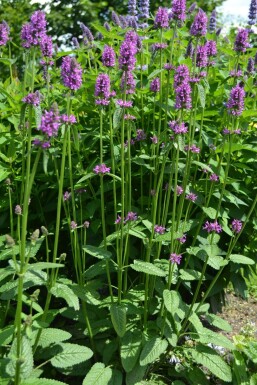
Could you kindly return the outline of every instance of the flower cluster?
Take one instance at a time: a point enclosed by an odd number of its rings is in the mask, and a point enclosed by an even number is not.
[[[212,222],[206,221],[205,226],[204,224],[203,229],[207,231],[208,233],[213,232],[220,233],[222,232],[222,228],[221,225],[219,225],[217,221]]]
[[[76,90],[80,88],[82,83],[82,69],[80,65],[79,65],[74,57],[66,56],[67,57],[63,57],[62,61],[61,70],[61,74],[62,80],[64,85],[72,90]]]
[[[168,28],[169,26],[169,17],[167,9],[162,7],[159,7],[156,14],[154,24],[156,28]]]
[[[166,230],[166,228],[164,227],[159,225],[155,225],[154,228],[154,232],[158,234],[164,234]]]
[[[41,37],[40,44],[40,49],[43,57],[44,56],[46,58],[52,58],[53,52],[53,47],[52,38],[49,36],[45,35]]]
[[[170,259],[169,257],[171,263],[176,264],[180,264],[182,259],[182,255],[181,254],[171,253],[170,255]]]
[[[142,19],[148,19],[150,14],[150,7],[149,0],[139,0],[139,18]]]
[[[174,76],[174,88],[176,88],[182,84],[184,83],[188,83],[189,81],[190,74],[189,73],[189,68],[185,65],[181,65],[176,68]]]
[[[206,45],[202,45],[204,46],[199,46],[197,47],[196,62],[196,66],[199,67],[206,67],[208,63],[208,58],[207,49]]]
[[[94,96],[98,98],[96,102],[98,104],[106,105],[109,104],[110,90],[110,79],[108,75],[106,74],[99,74],[96,80],[95,89],[95,91]]]
[[[0,22],[0,46],[4,46],[6,45],[9,38],[10,29],[8,25],[4,20],[1,24]]]
[[[216,10],[213,10],[210,17],[209,21],[209,25],[208,29],[210,33],[214,33],[216,29],[216,20],[217,14]]]
[[[192,193],[188,193],[186,196],[186,199],[191,201],[194,202],[197,200],[198,196],[195,194],[191,192]]]
[[[124,40],[120,48],[120,55],[118,60],[119,62],[119,68],[124,71],[132,71],[135,67],[136,59],[135,54],[136,56],[137,50],[136,45],[132,41]]]
[[[239,29],[239,30],[236,36],[234,44],[234,50],[237,52],[245,52],[247,48],[249,48],[250,45],[248,40],[249,36],[249,31],[246,29]]]
[[[46,20],[45,13],[41,11],[37,11],[32,14],[32,15],[30,19],[30,22],[23,25],[22,28],[21,32],[22,46],[25,48],[29,48],[34,45],[39,45],[40,41],[46,34],[46,24],[47,24]]]
[[[191,95],[192,91],[189,83],[185,82],[175,89],[176,96],[175,107],[177,109],[186,109],[188,110],[192,108],[192,100]]]
[[[38,106],[40,105],[41,97],[41,93],[40,95],[39,91],[37,91],[33,93],[30,93],[23,98],[22,100],[24,103],[36,106]]]
[[[201,36],[205,36],[207,32],[207,27],[208,19],[206,13],[201,9],[200,8],[191,26],[190,30],[190,34],[193,36],[197,36],[197,37]]]
[[[119,100],[116,100],[116,102],[120,107],[127,108],[131,108],[133,106],[133,102],[131,101],[125,101],[121,99],[117,99]]]
[[[243,88],[238,85],[234,87],[233,87],[231,91],[229,101],[228,99],[227,105],[228,113],[233,115],[238,116],[242,114],[244,108],[244,104],[245,92]]]
[[[175,20],[177,20],[184,21],[186,17],[186,0],[173,0],[172,5],[170,17]]]
[[[171,129],[174,133],[178,135],[179,134],[186,134],[188,131],[187,127],[186,127],[184,122],[178,123],[180,122],[175,121],[171,121],[169,122],[168,123],[168,124]]]
[[[257,11],[257,1],[255,0],[251,0],[250,6],[249,9],[249,16],[248,14],[249,19],[248,24],[250,25],[254,25],[256,23]]]
[[[49,138],[56,136],[57,136],[59,127],[60,127],[61,121],[60,123],[61,118],[58,113],[55,109],[51,109],[50,111],[45,111],[42,116],[41,121],[41,123],[39,127],[39,130]]]
[[[121,79],[121,83],[120,87],[122,91],[126,91],[126,94],[134,94],[136,85],[136,81],[135,80],[132,72],[130,71],[126,71],[128,72],[123,72],[122,78]]]
[[[194,144],[190,146],[186,145],[184,148],[185,151],[191,151],[193,153],[200,153],[200,148],[198,147]]]
[[[104,164],[102,164],[95,166],[95,168],[93,170],[95,174],[105,174],[110,172],[110,168],[108,167],[103,163]]]
[[[105,67],[114,67],[115,65],[115,53],[112,47],[105,45],[102,55],[102,62]]]
[[[156,93],[160,91],[160,80],[157,76],[157,78],[153,79],[150,84],[150,91],[154,92],[155,93]]]
[[[67,123],[72,124],[76,123],[76,118],[73,114],[69,115],[64,114],[62,115],[61,116],[61,120],[63,123]]]
[[[242,229],[242,222],[239,220],[235,219],[233,220],[231,225],[232,229],[233,232],[239,234]]]
[[[183,194],[184,190],[182,186],[177,186],[176,188],[176,192],[177,196],[179,196]]]

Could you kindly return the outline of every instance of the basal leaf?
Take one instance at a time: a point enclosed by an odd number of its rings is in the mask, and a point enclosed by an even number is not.
[[[134,367],[137,361],[140,354],[141,348],[142,336],[140,332],[140,331],[135,330],[133,331],[127,331],[123,337],[121,341],[121,354],[120,352],[122,365],[126,372],[130,372]]]
[[[112,304],[110,308],[110,311],[112,323],[114,328],[116,332],[119,337],[123,337],[126,331],[126,309],[124,305],[114,304]]]
[[[61,348],[62,350],[53,357],[50,361],[53,366],[57,368],[67,368],[80,363],[86,361],[91,358],[93,354],[92,350],[84,346],[76,344],[66,343],[59,343],[57,346]]]
[[[110,380],[112,376],[112,372],[111,368],[107,367],[102,363],[95,363],[90,370],[86,376],[84,380],[82,385],[108,385]]]
[[[143,349],[140,356],[140,365],[143,366],[148,365],[146,364],[151,364],[161,356],[166,350],[168,346],[168,342],[164,339],[162,339],[158,337],[154,337],[148,341],[147,342],[143,348]]]
[[[79,302],[78,298],[74,293],[67,285],[59,283],[56,283],[55,286],[52,287],[50,291],[54,296],[58,298],[62,298],[66,301],[69,306],[74,308],[75,310],[79,310]]]

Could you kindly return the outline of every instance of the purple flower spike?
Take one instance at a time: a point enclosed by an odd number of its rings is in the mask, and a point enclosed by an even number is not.
[[[206,67],[208,63],[207,49],[206,45],[202,46],[198,46],[197,48],[196,63],[197,68],[198,67]]]
[[[177,196],[179,196],[183,194],[184,190],[182,186],[177,186],[176,190]]]
[[[41,95],[40,95],[39,91],[34,92],[36,93],[30,93],[22,99],[23,102],[27,104],[30,104],[35,106],[39,106],[40,104],[41,99]]]
[[[29,23],[25,24],[22,26],[21,35],[21,39],[23,40],[22,45],[24,48],[29,48],[33,45],[38,45],[42,37],[46,35],[46,27],[47,21],[46,23],[45,13],[41,11],[37,11],[32,14],[32,15]]]
[[[255,0],[251,0],[250,6],[249,9],[249,16],[248,14],[249,19],[248,23],[249,25],[253,25],[256,24],[257,10],[257,1]]]
[[[40,41],[40,46],[41,52],[43,56],[48,58],[52,58],[53,50],[52,38],[49,36],[46,35],[42,37]]]
[[[54,109],[49,110],[51,111],[45,111],[42,116],[41,121],[41,123],[39,129],[46,135],[50,138],[50,137],[57,136],[59,127],[60,127],[61,122],[60,121],[60,116],[59,116],[57,111],[54,111]]]
[[[183,234],[183,236],[179,238],[176,239],[182,244],[184,244],[185,243],[187,238],[186,234]]]
[[[216,10],[213,10],[210,17],[209,22],[209,27],[208,29],[210,33],[214,33],[216,29],[216,20],[217,14]]]
[[[192,91],[190,85],[187,83],[182,83],[180,86],[175,89],[176,97],[175,108],[178,109],[186,109],[188,110],[192,108],[192,104],[191,93]]]
[[[212,173],[209,178],[211,182],[212,181],[217,182],[219,181],[219,176],[217,174],[213,173]]]
[[[115,53],[112,47],[106,45],[102,54],[102,62],[105,67],[114,67],[115,65]]]
[[[194,202],[197,200],[198,196],[195,194],[191,192],[192,193],[190,193],[186,195],[186,199],[191,201]]]
[[[187,127],[186,127],[184,122],[180,123],[180,124],[176,121],[172,121],[168,122],[168,124],[169,126],[175,135],[176,133],[177,135],[182,134],[186,134],[188,131]]]
[[[174,253],[171,253],[170,255],[170,259],[169,257],[171,263],[175,264],[179,264],[181,263],[182,255]]]
[[[167,9],[162,7],[159,7],[156,14],[154,24],[156,28],[168,28],[169,26],[169,17]]]
[[[245,52],[247,48],[249,48],[250,45],[248,40],[249,36],[249,31],[246,29],[239,29],[239,30],[236,36],[234,46],[234,50],[237,52]]]
[[[231,225],[232,229],[233,232],[239,234],[242,229],[242,222],[239,220],[235,219],[233,220]]]
[[[189,70],[187,66],[185,65],[181,65],[179,66],[178,66],[175,72],[174,79],[174,88],[176,88],[182,84],[183,83],[188,83],[189,79]]]
[[[148,19],[150,15],[150,9],[149,0],[139,0],[139,18],[142,19]]]
[[[80,26],[82,30],[83,36],[84,37],[91,43],[94,41],[94,38],[92,33],[89,28],[82,23],[80,23]]]
[[[190,34],[193,36],[205,36],[207,32],[207,25],[208,19],[206,13],[201,9],[200,8],[191,26],[190,30]]]
[[[255,65],[254,60],[253,58],[249,58],[247,66],[247,72],[250,74],[254,73],[254,63]]]
[[[155,93],[159,92],[160,90],[160,80],[157,76],[157,78],[153,79],[151,83],[150,84],[150,91],[154,92]]]
[[[171,11],[171,15],[172,19],[177,20],[184,21],[186,17],[186,0],[173,0]]]
[[[102,175],[110,172],[110,168],[108,167],[104,164],[102,164],[95,166],[95,168],[93,170],[95,174],[102,174]]]
[[[77,227],[77,223],[75,221],[71,221],[70,226],[71,230],[75,230]]]
[[[134,17],[137,15],[137,1],[135,0],[128,0],[128,12],[129,16]]]
[[[4,46],[6,45],[9,38],[10,29],[8,25],[4,20],[1,24],[0,22],[0,46]]]
[[[101,98],[108,99],[110,96],[110,79],[108,75],[106,74],[99,74],[96,81],[95,87],[95,91],[94,95]]]
[[[238,116],[242,114],[244,107],[244,102],[245,92],[243,88],[238,85],[231,89],[231,91],[229,101],[228,100],[227,105],[228,113],[234,115],[234,116]]]
[[[159,225],[155,225],[154,228],[154,232],[158,234],[162,234],[161,235],[165,233],[166,229],[165,227]]]
[[[108,22],[106,22],[105,21],[104,26],[108,33],[109,32],[111,31],[111,28]]]
[[[137,51],[137,49],[134,43],[133,42],[124,40],[120,48],[119,64],[119,68],[124,71],[132,71],[135,67],[136,60],[135,56]]]
[[[126,89],[126,94],[134,94],[135,92],[136,82],[134,78],[133,73],[130,71],[126,72],[123,72],[123,74],[121,80],[121,85],[120,87],[122,91],[125,91]],[[126,81],[126,85],[125,83]]]
[[[129,221],[136,221],[138,218],[137,213],[133,212],[128,212],[128,213],[124,221],[125,223]]]
[[[207,55],[208,57],[215,56],[217,53],[217,49],[216,42],[214,40],[210,40],[206,42],[205,45],[207,51]]]
[[[213,232],[220,233],[222,232],[222,228],[221,225],[219,225],[217,221],[212,222],[206,221],[205,226],[204,224],[203,229],[207,231],[208,233]]]
[[[112,12],[111,17],[114,24],[115,25],[119,26],[120,27],[121,27],[121,23],[118,15],[113,11]]]
[[[82,81],[82,69],[80,65],[79,65],[74,57],[66,56],[67,57],[63,57],[62,61],[61,70],[61,75],[63,82],[64,85],[69,88],[73,90],[76,90],[81,87]]]

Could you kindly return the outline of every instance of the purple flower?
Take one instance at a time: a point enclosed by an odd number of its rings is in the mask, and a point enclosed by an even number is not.
[[[191,92],[192,92],[189,83],[183,82],[180,86],[175,89],[176,99],[175,108],[178,109],[191,109],[192,105]]]
[[[231,89],[230,97],[227,103],[227,105],[228,113],[233,115],[238,116],[242,114],[244,107],[244,102],[245,92],[243,88],[238,85]]]
[[[96,167],[92,170],[96,173],[94,174],[105,174],[110,172],[110,168],[108,167],[104,164],[102,164],[95,166]]]
[[[172,19],[177,20],[184,21],[186,17],[186,0],[173,0],[172,5],[171,11],[171,15]]]
[[[236,36],[234,46],[234,50],[237,52],[245,52],[246,50],[250,45],[248,41],[249,35],[249,31],[246,29],[239,29],[239,30]]]
[[[191,26],[190,30],[190,34],[193,36],[205,36],[207,32],[207,25],[208,19],[206,13],[201,9],[200,8]]]
[[[137,1],[135,0],[128,0],[128,13],[131,17],[135,17],[137,14]]]
[[[132,71],[135,67],[136,60],[135,56],[137,51],[137,49],[134,43],[130,41],[124,40],[120,48],[120,55],[118,60],[119,62],[119,68],[124,71]]]
[[[45,111],[42,116],[41,121],[41,123],[39,129],[46,135],[50,138],[50,137],[57,136],[59,127],[60,127],[60,117],[57,112],[58,111],[54,111],[54,109],[49,110],[51,111]]]
[[[68,201],[71,197],[71,193],[67,191],[65,191],[63,195],[63,199],[64,201]]]
[[[39,91],[34,92],[36,93],[30,93],[22,99],[23,102],[27,104],[30,104],[35,106],[39,106],[40,104],[41,99],[41,95],[40,95]]]
[[[32,143],[33,143],[34,146],[41,147],[43,149],[47,149],[51,147],[49,146],[51,146],[49,141],[43,141],[39,139],[34,139]]]
[[[118,214],[117,218],[114,223],[117,224],[119,224],[121,221],[121,216],[119,215]]]
[[[166,228],[164,227],[159,225],[155,225],[154,228],[154,232],[158,234],[164,234],[166,230]]]
[[[205,226],[204,224],[203,229],[207,231],[209,233],[213,231],[217,233],[221,233],[222,232],[222,228],[221,225],[219,225],[217,221],[212,222],[206,221]]]
[[[143,131],[145,130],[139,129],[136,131],[136,135],[137,134],[135,139],[137,140],[135,141],[143,141],[145,140],[147,136],[145,132]]]
[[[90,223],[89,221],[85,221],[83,224],[83,226],[86,230],[88,227],[89,229]]]
[[[154,92],[155,93],[156,93],[160,91],[160,80],[157,76],[157,78],[153,79],[150,84],[150,91]]]
[[[147,19],[149,18],[150,10],[149,0],[139,0],[139,7],[138,5],[139,11],[139,18],[142,19]]]
[[[167,9],[162,7],[159,7],[156,14],[154,24],[156,28],[168,28],[169,26],[169,18]]]
[[[236,70],[231,70],[229,74],[231,77],[236,77],[234,78],[238,77],[241,77],[243,74],[242,70],[234,71]]]
[[[169,258],[171,262],[171,263],[175,264],[179,264],[181,263],[182,255],[174,253],[171,253],[170,256],[170,258]]]
[[[102,54],[102,62],[104,66],[109,67],[114,67],[115,65],[115,53],[112,47],[105,45],[104,50]]]
[[[186,58],[190,57],[190,59],[193,55],[194,50],[193,47],[192,41],[189,41],[188,45],[187,46],[185,56]]]
[[[142,48],[142,44],[141,40],[139,36],[135,31],[131,30],[129,30],[126,34],[124,40],[130,43],[133,43],[137,51],[138,51]]]
[[[159,50],[165,49],[169,46],[165,43],[155,43],[153,44],[152,44],[151,48],[154,53],[156,51]]]
[[[211,180],[209,181],[214,181],[215,182],[219,181],[219,176],[217,174],[213,173],[212,173],[209,178]]]
[[[134,221],[138,219],[137,214],[138,213],[132,212],[128,212],[126,217],[124,221],[125,223],[129,221]]]
[[[168,71],[170,71],[174,69],[175,68],[172,64],[168,63],[167,63],[165,64],[164,64],[163,68]]]
[[[131,121],[136,120],[136,117],[132,115],[128,114],[125,114],[124,116],[124,120],[133,120]]]
[[[121,26],[121,25],[119,17],[116,12],[112,11],[111,17],[114,24],[115,25],[119,26],[120,28]]]
[[[186,238],[187,238],[186,234],[183,234],[183,236],[179,238],[176,239],[182,244],[184,244],[186,242]]]
[[[189,70],[187,66],[185,65],[181,65],[176,68],[174,76],[174,88],[176,88],[182,84],[183,82],[188,83],[189,79]]]
[[[176,192],[177,196],[179,196],[183,194],[184,190],[182,186],[177,186],[176,188]]]
[[[33,13],[31,17],[30,22],[22,26],[21,35],[21,39],[23,40],[22,45],[22,46],[26,48],[30,48],[32,44],[33,45],[37,45],[40,43],[40,39],[47,34],[46,33],[46,27],[47,21],[46,23],[45,13],[41,11],[37,11]]]
[[[121,79],[121,83],[120,87],[122,91],[125,91],[126,89],[126,94],[134,94],[136,85],[136,81],[135,80],[132,72],[130,71],[126,71],[128,72],[123,72],[122,78]],[[126,81],[126,85],[125,83]]]
[[[107,31],[108,32],[112,31],[111,30],[111,28],[108,22],[105,22],[104,25],[104,27]]]
[[[80,23],[80,26],[82,30],[83,36],[87,40],[91,43],[94,41],[94,37],[93,37],[92,33],[89,28],[82,23]]]
[[[254,25],[256,23],[257,11],[257,1],[255,0],[251,0],[250,6],[249,9],[249,16],[248,14],[249,19],[248,24],[250,25]]]
[[[75,230],[77,227],[77,223],[75,221],[71,221],[70,226],[71,230]]]
[[[216,42],[214,40],[210,40],[206,42],[205,45],[207,53],[207,57],[214,56],[217,54],[217,49]]]
[[[109,105],[110,101],[110,100],[103,98],[98,98],[100,99],[96,99],[95,102],[96,105],[105,106]]]
[[[190,193],[186,195],[186,199],[191,201],[194,202],[197,200],[198,196],[195,194],[191,192],[192,193]]]
[[[236,135],[240,135],[241,134],[241,130],[240,129],[237,129],[233,130],[233,133]]]
[[[228,135],[232,132],[228,129],[226,128],[224,128],[222,132],[224,133],[222,134]]]
[[[76,123],[76,117],[72,114],[68,116],[69,115],[64,114],[62,115],[61,116],[61,121],[65,123],[68,123],[72,124]]]
[[[158,138],[155,134],[152,138],[151,136],[150,138],[153,144],[157,144],[158,142]]]
[[[188,7],[187,13],[190,14],[193,12],[194,12],[195,9],[197,5],[195,1],[194,4],[193,2],[189,8]]]
[[[203,46],[199,46],[197,47],[196,64],[197,67],[206,67],[208,63],[207,48],[205,45]]]
[[[108,99],[110,96],[110,79],[108,75],[106,74],[99,74],[96,80],[95,89],[95,94],[94,92],[95,97],[103,98],[104,99]]]
[[[66,56],[67,57],[63,57],[62,61],[61,70],[61,74],[62,80],[64,85],[72,90],[76,90],[80,88],[82,84],[82,69],[80,65],[79,65],[74,57]]]
[[[43,56],[48,58],[52,58],[53,50],[52,38],[49,36],[45,35],[41,38],[40,42],[40,46],[41,52]]]
[[[125,108],[129,108],[133,106],[133,102],[131,101],[125,101],[121,99],[118,99],[116,102],[119,106]]]
[[[210,17],[209,22],[209,27],[208,29],[210,33],[211,33],[215,32],[216,28],[216,19],[217,15],[216,10],[213,10]]]
[[[10,29],[8,25],[4,20],[1,24],[0,22],[0,46],[4,46],[6,45],[9,38]]]
[[[16,215],[21,215],[22,213],[22,209],[20,205],[16,205],[15,208],[14,212],[15,212]]]
[[[239,220],[235,219],[233,220],[231,225],[232,229],[233,232],[238,234],[238,232],[239,234],[242,228],[242,222]]]
[[[77,38],[76,37],[72,37],[72,43],[75,48],[80,48],[80,46]]]
[[[254,63],[255,65],[254,60],[253,58],[249,58],[248,61],[247,68],[247,72],[250,74],[254,73]]]
[[[174,133],[178,135],[181,134],[186,134],[188,131],[187,127],[186,127],[184,122],[178,123],[180,122],[175,121],[171,121],[169,122],[168,123],[168,124],[171,129]]]

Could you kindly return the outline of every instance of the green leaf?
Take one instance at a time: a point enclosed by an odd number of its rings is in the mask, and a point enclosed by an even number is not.
[[[233,377],[235,378],[236,382],[236,384],[245,385],[249,385],[248,374],[247,376],[246,368],[246,364],[244,360],[243,355],[238,351],[233,351],[234,359],[232,362]]]
[[[122,365],[126,372],[130,372],[134,367],[137,361],[140,354],[141,348],[142,337],[140,331],[135,330],[133,331],[127,331],[121,341],[121,354],[120,352]]]
[[[134,260],[134,264],[131,264],[130,267],[135,270],[139,272],[142,272],[151,275],[163,277],[166,276],[166,272],[157,267],[153,264],[149,262],[145,262],[140,260]]]
[[[73,336],[69,332],[57,328],[45,328],[47,329],[42,329],[40,337],[38,344],[40,347],[45,348],[53,344],[59,343],[69,339]],[[35,341],[36,337],[38,333],[38,330],[34,330],[32,334],[32,341],[36,342]]]
[[[22,381],[20,385],[67,385],[67,383],[61,382],[61,381],[44,378],[30,378],[32,379],[27,379]]]
[[[226,337],[221,334],[215,332],[204,327],[203,327],[201,331],[196,331],[198,332],[198,336],[196,338],[192,337],[192,338],[200,341],[201,343],[206,344],[211,343],[214,345],[223,347],[232,351],[233,350],[235,349],[235,345]]]
[[[111,379],[108,383],[108,385],[122,385],[123,381],[122,383],[123,378],[122,374],[119,370],[115,369],[112,370],[112,375]]]
[[[257,374],[253,374],[250,379],[250,385],[257,385]]]
[[[56,345],[61,351],[59,352],[50,360],[52,365],[57,368],[67,368],[80,363],[86,361],[91,358],[93,354],[92,350],[84,346],[79,345],[77,344],[65,343],[61,343],[57,345]]]
[[[33,354],[31,345],[30,341],[25,334],[24,336],[23,334],[21,345],[21,356],[22,362],[20,366],[20,372],[21,378],[25,378],[29,377],[33,369]],[[6,367],[6,371],[9,375],[13,377],[15,374],[16,369],[17,353],[17,339],[15,338],[12,344],[8,357],[10,360]]]
[[[232,382],[232,375],[231,370],[227,363],[223,360],[219,354],[209,347],[201,345],[197,345],[195,349],[188,349],[190,352],[194,361],[198,364],[203,366],[210,370],[213,374],[215,376],[226,382]]]
[[[135,383],[142,380],[145,374],[147,367],[148,366],[141,366],[138,364],[136,364],[136,365],[132,371],[126,374],[126,385],[135,385]]]
[[[185,316],[185,313],[184,306],[183,302],[182,302],[180,294],[176,291],[175,290],[171,290],[171,291],[166,289],[163,293],[164,304],[169,313],[171,313],[174,318],[174,315],[177,314],[182,321]]]
[[[95,363],[90,370],[86,376],[84,380],[82,385],[108,385],[109,382],[112,376],[112,372],[111,368],[107,367],[107,369],[103,363]]]
[[[257,342],[255,341],[250,341],[244,349],[244,353],[249,357],[252,362],[256,364],[257,362]]]
[[[181,279],[185,281],[199,280],[201,273],[197,271],[190,269],[181,269],[179,270],[180,278]]]
[[[200,104],[202,108],[205,108],[205,102],[206,100],[205,91],[204,87],[200,84],[197,84],[198,91],[199,101],[200,99]]]
[[[220,329],[225,331],[230,332],[232,331],[232,328],[229,323],[225,320],[214,314],[208,314],[205,316],[207,321],[212,325]]]
[[[88,245],[87,245],[83,247],[83,250],[87,253],[99,259],[107,259],[111,258],[112,254],[111,252],[99,247]]]
[[[166,350],[168,346],[168,342],[164,339],[162,339],[158,337],[153,337],[155,338],[150,339],[145,345],[141,353],[140,358],[140,365],[143,366],[152,363],[162,355]]]
[[[211,219],[215,220],[216,218],[217,212],[214,208],[210,207],[206,208],[208,207],[202,207],[203,210],[206,215]]]
[[[69,306],[74,308],[75,310],[79,310],[79,302],[78,298],[74,293],[67,285],[59,283],[56,283],[54,287],[52,287],[50,291],[54,296],[58,298],[62,298],[66,301]]]
[[[63,264],[48,262],[36,262],[38,263],[29,264],[27,268],[27,272],[29,270],[41,270],[46,269],[57,268],[64,267],[64,265]]]
[[[106,274],[106,261],[104,260],[100,260],[100,261],[95,263],[88,268],[85,272],[84,274],[86,279],[90,280],[91,279],[96,277],[100,275]],[[114,263],[113,260],[109,260],[109,268],[110,272],[112,272],[116,271],[116,268]]]
[[[230,259],[231,262],[239,264],[246,264],[251,265],[255,264],[255,261],[253,259],[246,257],[242,255],[236,254],[231,254],[229,259]]]
[[[123,111],[122,108],[119,108],[115,109],[113,116],[113,126],[114,130],[118,128],[120,126],[123,115]]]
[[[2,346],[8,344],[12,339],[13,334],[15,329],[16,328],[12,325],[13,326],[8,326],[0,331],[0,346]]]
[[[126,331],[126,309],[124,305],[114,304],[112,304],[110,308],[110,311],[112,323],[116,332],[119,337],[123,337]]]

